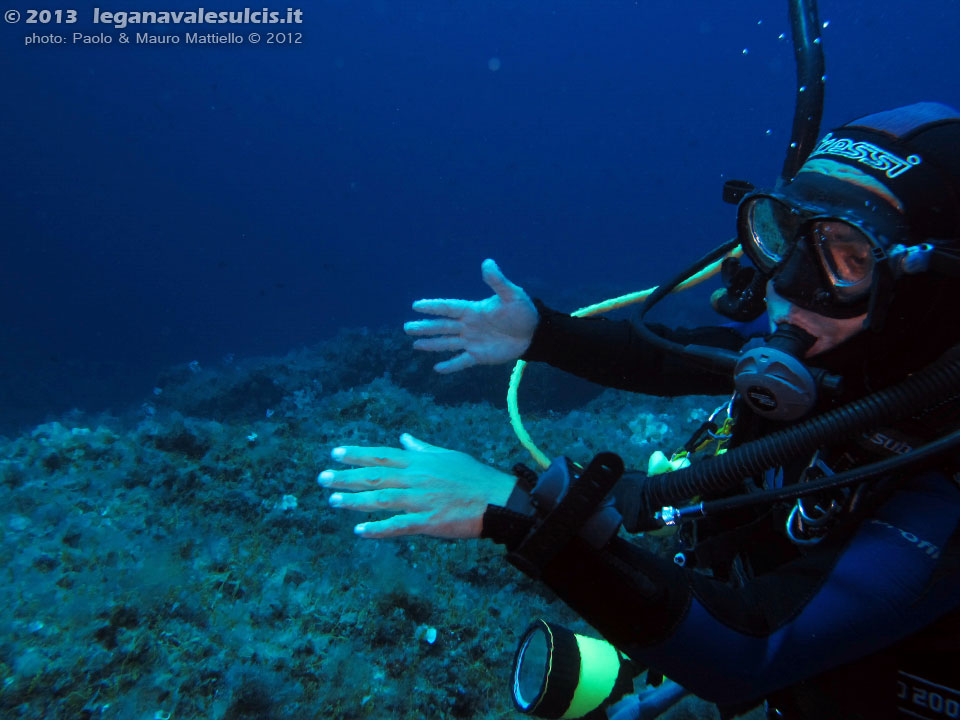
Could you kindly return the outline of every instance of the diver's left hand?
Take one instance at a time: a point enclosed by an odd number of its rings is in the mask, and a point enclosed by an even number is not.
[[[324,470],[317,478],[322,487],[352,492],[331,494],[330,503],[334,507],[365,511],[392,511],[398,513],[386,519],[361,523],[355,527],[355,534],[367,538],[380,538],[419,534],[448,538],[475,538],[480,536],[484,511],[488,504],[505,505],[516,483],[514,476],[485,465],[464,453],[433,446],[405,433],[399,438],[403,449],[384,447],[337,447],[330,453],[334,460],[361,468],[346,470]]]

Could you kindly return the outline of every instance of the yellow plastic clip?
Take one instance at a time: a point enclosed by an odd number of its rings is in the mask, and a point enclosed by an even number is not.
[[[663,452],[657,450],[649,457],[647,475],[650,476],[670,472],[687,467],[691,464],[686,452],[675,453],[671,458],[667,458]]]
[[[717,445],[714,454],[719,455],[727,452],[726,445],[732,435],[735,422],[733,418],[728,416],[720,428],[716,431],[717,441]]]

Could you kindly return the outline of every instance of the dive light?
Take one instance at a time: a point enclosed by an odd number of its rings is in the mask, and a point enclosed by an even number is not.
[[[539,619],[526,630],[518,646],[514,661],[512,694],[515,705],[520,712],[542,718],[593,718],[606,720],[605,708],[633,690],[633,678],[645,669],[629,659],[608,642],[578,634],[562,626]]]

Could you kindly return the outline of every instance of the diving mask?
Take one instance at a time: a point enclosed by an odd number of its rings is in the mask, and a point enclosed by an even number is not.
[[[832,212],[826,208],[797,206],[778,194],[752,193],[741,202],[738,212],[738,235],[745,253],[761,272],[772,277],[778,293],[806,309],[828,317],[841,318],[853,317],[867,312],[869,297],[882,262],[887,256],[884,248],[891,245],[889,234],[881,233],[849,215]]]

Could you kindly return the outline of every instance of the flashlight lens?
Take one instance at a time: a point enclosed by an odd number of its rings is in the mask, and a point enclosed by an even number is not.
[[[529,631],[521,646],[516,663],[514,683],[514,693],[517,704],[524,710],[529,709],[537,703],[544,689],[548,662],[549,648],[547,637],[542,627],[534,627]]]

